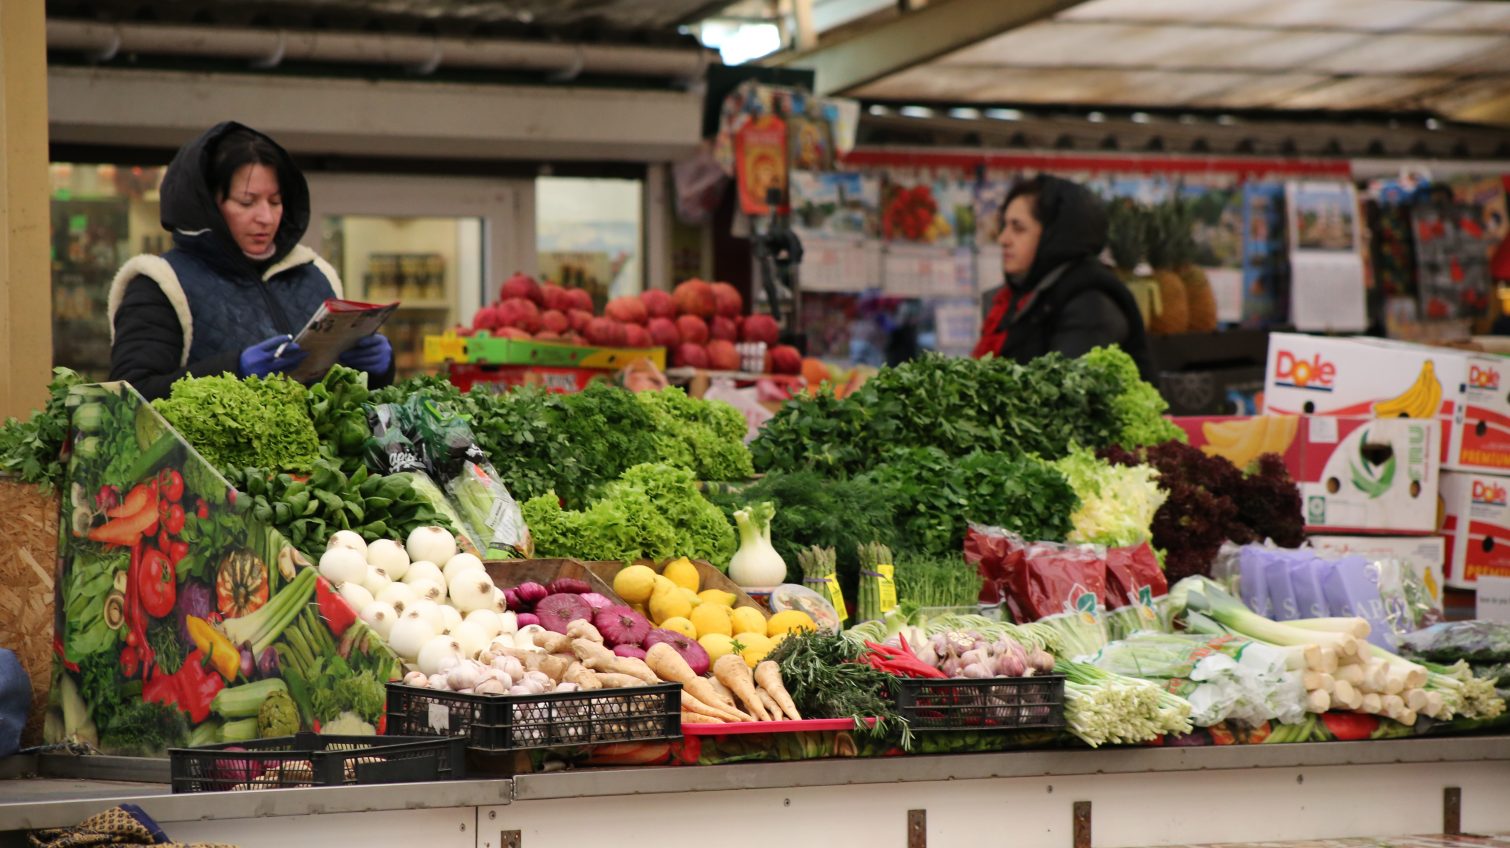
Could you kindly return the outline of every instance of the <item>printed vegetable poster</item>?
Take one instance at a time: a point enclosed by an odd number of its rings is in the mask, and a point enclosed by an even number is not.
[[[141,396],[124,383],[73,387],[68,399],[72,423],[64,458],[67,470],[61,508],[53,685],[44,734],[49,744],[66,740],[85,743],[109,755],[162,756],[167,748],[244,741],[313,729],[359,734],[380,732],[384,723],[385,683],[398,675],[398,659],[290,543],[251,511],[252,496],[237,491],[179,437]]]
[[[962,177],[900,176],[889,178],[883,194],[881,227],[883,237],[887,242],[945,246],[970,246],[974,244],[976,227],[975,187],[973,181]]]
[[[773,211],[768,201],[771,191],[775,190],[784,200],[787,180],[787,132],[785,122],[776,116],[768,114],[748,123],[736,133],[734,143],[736,174],[741,210],[747,215],[768,215]]]

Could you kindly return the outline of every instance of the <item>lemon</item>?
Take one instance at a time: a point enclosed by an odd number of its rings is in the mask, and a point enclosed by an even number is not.
[[[774,646],[773,641],[760,632],[743,632],[735,635],[733,639],[747,665],[753,668],[773,650]]]
[[[659,625],[663,626],[665,621],[672,618],[681,618],[685,619],[692,613],[692,607],[689,601],[678,591],[654,593],[649,604],[650,618]],[[695,633],[689,634],[695,638]]]
[[[666,619],[659,624],[660,628],[681,634],[691,639],[697,639],[697,633],[693,624],[688,618],[681,616],[675,616]]]
[[[662,575],[677,585],[696,593],[700,587],[700,575],[695,565],[684,556],[668,563],[662,571]]]
[[[691,606],[695,608],[703,603],[703,599],[695,592],[684,587],[679,587],[678,591],[682,596],[686,598]]]
[[[707,589],[697,593],[703,602],[717,604],[729,608],[733,607],[737,599],[733,593],[717,589]]]
[[[732,615],[729,609],[719,605],[705,603],[694,608],[690,617],[691,622],[695,626],[699,637],[710,634],[732,635]]]
[[[732,613],[732,627],[735,632],[755,632],[764,635],[767,631],[767,623],[764,615],[757,609],[750,607],[740,607],[734,609]]]
[[[767,622],[767,635],[774,636],[794,631],[815,631],[817,627],[811,616],[801,610],[787,610],[773,615]]]
[[[699,643],[709,655],[710,663],[723,656],[733,652],[733,640],[731,636],[719,633],[710,633],[697,638]]]
[[[653,575],[653,584],[652,595],[668,591],[674,591],[679,588],[675,583],[662,575]]]
[[[631,565],[618,572],[613,581],[613,590],[619,597],[632,604],[645,602],[650,598],[655,585],[656,574],[650,567],[642,565]]]

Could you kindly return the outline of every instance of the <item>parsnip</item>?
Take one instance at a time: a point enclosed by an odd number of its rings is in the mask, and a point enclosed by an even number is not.
[[[754,674],[755,679],[760,686],[772,696],[788,719],[798,721],[803,720],[790,694],[784,685],[778,666],[774,661],[767,660],[759,663],[756,667]]]
[[[738,654],[731,653],[720,657],[713,665],[714,676],[737,696],[747,712],[760,721],[771,721],[770,717],[756,692],[750,668]]]
[[[681,720],[683,724],[718,724],[727,723],[721,719],[686,710],[681,710]]]
[[[647,650],[646,664],[660,679],[683,684],[685,705],[687,693],[709,708],[721,710],[722,715],[734,714],[732,720],[749,721],[750,717],[731,709],[712,706],[719,700],[718,692],[713,689],[706,679],[695,674],[683,658],[668,644],[660,643]]]
[[[723,684],[715,678],[709,678],[709,684],[721,695],[721,700],[720,704],[729,707],[737,707],[733,693]]]
[[[772,696],[766,690],[757,687],[756,692],[765,708],[770,721],[779,721],[784,719],[783,713],[780,707]]]
[[[682,709],[704,715],[716,718],[722,721],[732,723],[753,721],[752,717],[736,711],[709,704],[690,694],[683,683],[684,689],[682,695]]]

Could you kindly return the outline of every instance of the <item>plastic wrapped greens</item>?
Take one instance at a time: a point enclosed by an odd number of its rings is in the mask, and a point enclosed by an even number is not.
[[[1446,665],[1463,659],[1476,664],[1510,663],[1510,624],[1479,620],[1468,621],[1439,623],[1418,631],[1407,634],[1400,639],[1400,651],[1407,656]]]
[[[420,396],[411,396],[402,404],[385,404],[367,408],[373,436],[366,444],[369,463],[389,473],[409,471],[426,474],[444,489],[461,520],[458,524],[485,558],[507,558],[532,555],[533,544],[521,510],[500,478],[463,417]]]
[[[1155,633],[1144,631],[1109,644],[1088,661],[1104,671],[1147,680],[1191,702],[1191,721],[1198,726],[1209,726],[1226,720],[1254,726],[1273,720],[1292,724],[1304,718],[1306,694],[1300,673],[1287,669],[1285,651],[1238,637]]]

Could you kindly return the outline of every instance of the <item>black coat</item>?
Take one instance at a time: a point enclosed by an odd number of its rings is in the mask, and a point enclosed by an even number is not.
[[[210,376],[237,372],[243,348],[277,333],[297,333],[324,297],[341,293],[333,270],[320,261],[305,262],[314,255],[298,245],[307,228],[310,214],[307,183],[285,150],[273,145],[285,160],[279,170],[283,211],[271,258],[259,262],[249,258],[238,248],[223,218],[207,177],[213,143],[232,129],[246,129],[230,121],[215,126],[179,150],[168,168],[160,191],[162,226],[173,234],[174,250],[168,257],[182,283],[165,287],[151,276],[130,272],[143,257],[132,260],[112,284],[111,300],[113,336],[110,379],[128,381],[148,399],[166,396],[173,382],[185,376]],[[226,327],[257,332],[211,332],[194,320],[187,329],[180,316],[205,311],[219,302],[221,292],[239,304],[230,323],[219,322]],[[368,375],[374,388],[392,381],[392,367],[386,375]],[[327,281],[315,284],[327,294],[310,294],[311,279]],[[267,272],[301,262],[266,279]],[[196,286],[182,276],[191,269]],[[191,351],[185,351],[186,337],[194,339]],[[256,295],[244,310],[248,292]]]
[[[1032,266],[1020,281],[1011,281],[996,293],[984,324],[976,354],[993,353],[1022,363],[1054,351],[1075,358],[1098,346],[1118,345],[1133,359],[1145,381],[1153,379],[1153,367],[1141,312],[1127,287],[1098,259],[1107,242],[1107,218],[1101,202],[1079,184],[1045,175],[1038,205],[1043,230]]]

